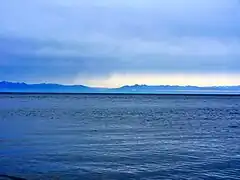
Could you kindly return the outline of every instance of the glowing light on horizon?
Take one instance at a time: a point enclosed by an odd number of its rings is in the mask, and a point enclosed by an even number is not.
[[[177,85],[184,86],[188,85],[199,86],[225,86],[240,85],[240,74],[114,74],[110,76],[103,78],[88,78],[82,79],[76,78],[78,79],[74,80],[73,84],[82,84],[90,86],[99,87],[104,87],[113,88],[122,86],[127,85],[141,84],[152,85]]]

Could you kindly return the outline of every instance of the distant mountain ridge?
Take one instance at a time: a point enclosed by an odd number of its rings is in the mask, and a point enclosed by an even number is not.
[[[104,88],[90,87],[82,85],[71,85],[51,84],[45,83],[35,84],[17,83],[11,82],[4,81],[0,82],[0,92],[19,92],[54,93],[154,93],[152,94],[159,93],[214,93],[232,93],[236,94],[236,93],[240,94],[240,85],[238,86],[212,86],[208,87],[188,86],[182,86],[160,85],[156,86],[142,85],[138,85],[138,84],[130,86],[128,85],[117,88]]]
[[[86,86],[80,85],[72,85],[66,86],[68,85],[52,84],[43,83],[39,84],[35,84],[17,83],[10,82],[2,81],[4,82],[0,82],[0,92],[86,92],[91,91],[91,92],[95,90],[95,88],[91,88]]]

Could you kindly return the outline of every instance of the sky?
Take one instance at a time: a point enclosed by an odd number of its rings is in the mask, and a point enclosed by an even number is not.
[[[140,84],[157,85],[193,85],[202,86],[225,85],[240,85],[240,0],[116,0],[16,0],[0,1],[0,81],[7,81],[33,83],[43,83],[81,84],[100,87],[118,87],[124,85]]]

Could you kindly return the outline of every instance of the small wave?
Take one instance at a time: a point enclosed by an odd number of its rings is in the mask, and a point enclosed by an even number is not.
[[[6,175],[0,175],[0,179],[5,180],[26,180],[26,179],[18,177]],[[2,179],[3,178],[5,179]]]
[[[237,125],[230,125],[227,127],[232,128],[239,128],[239,126]]]

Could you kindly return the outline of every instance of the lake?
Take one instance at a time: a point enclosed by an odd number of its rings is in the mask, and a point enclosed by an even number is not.
[[[48,179],[121,180],[134,179],[139,180],[176,179],[221,179],[236,180],[240,178],[240,96],[188,95],[149,95],[77,94],[0,94],[0,179],[5,179],[9,176],[27,179]]]

